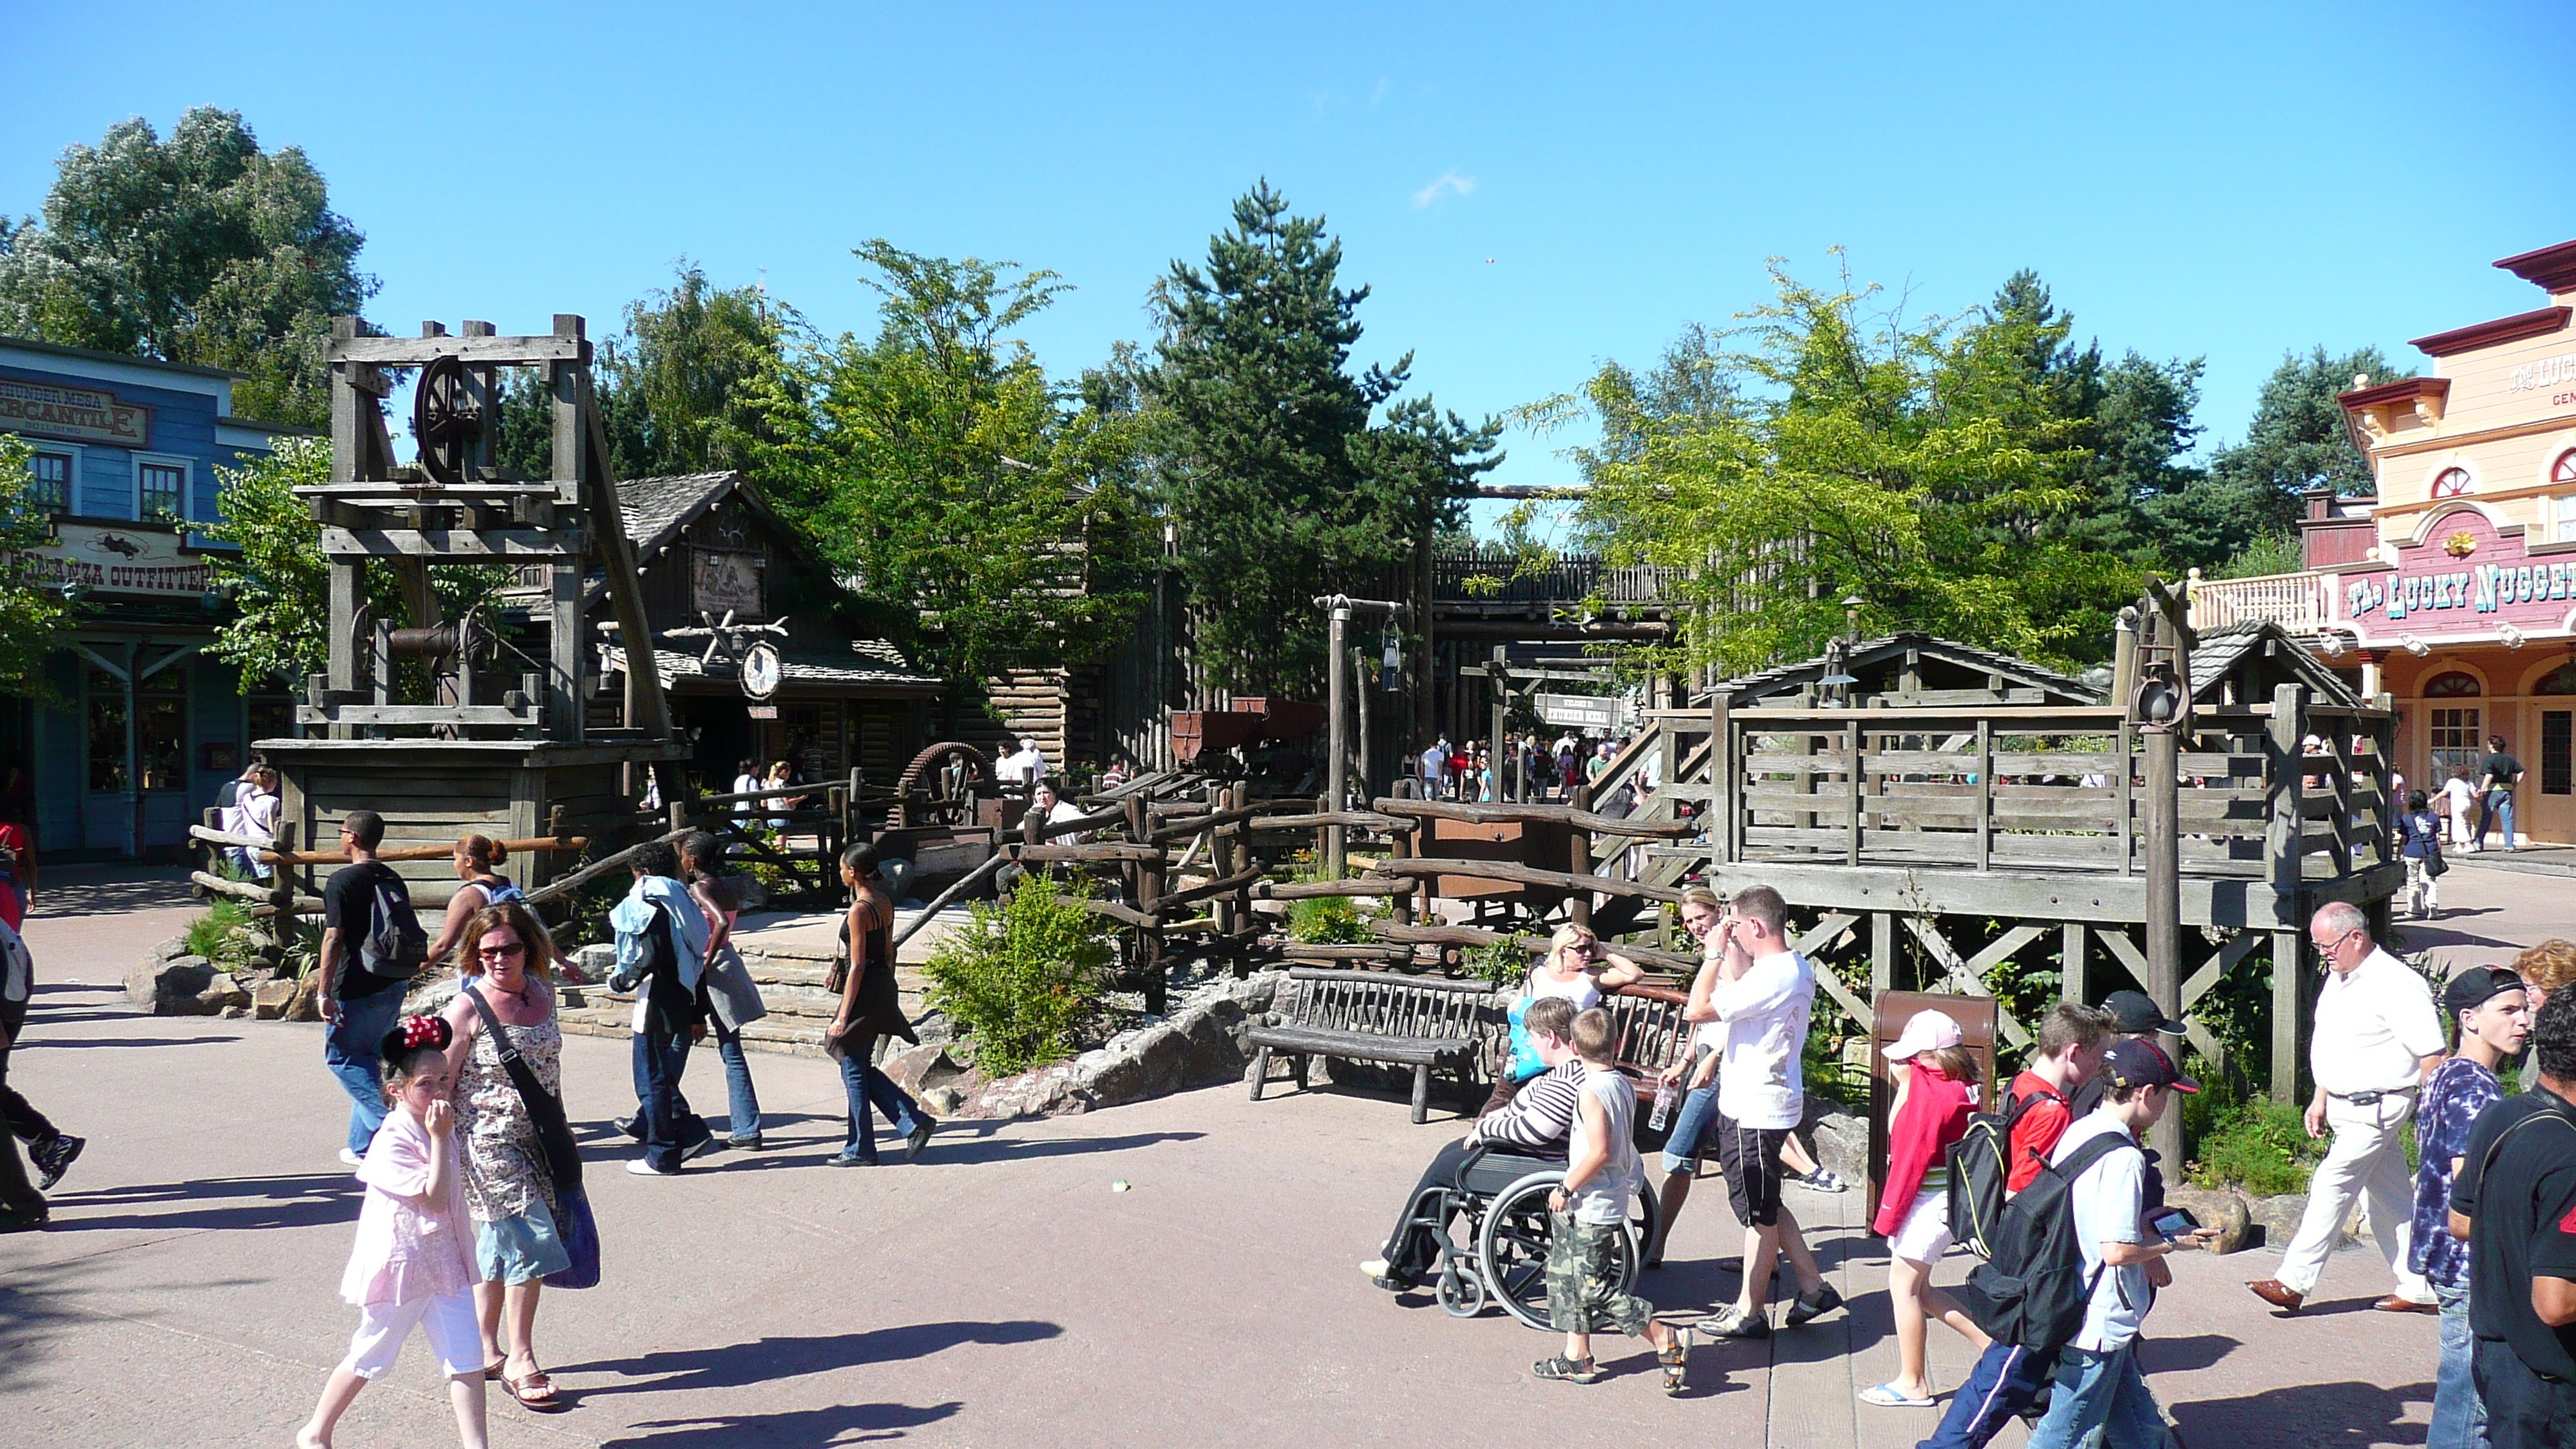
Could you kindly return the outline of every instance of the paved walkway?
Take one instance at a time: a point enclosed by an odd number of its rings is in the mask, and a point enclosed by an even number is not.
[[[1841,1449],[1912,1444],[1933,1413],[1861,1408],[1851,1395],[1893,1372],[1881,1248],[1853,1230],[1856,1197],[1795,1195],[1854,1311],[1767,1343],[1703,1349],[1687,1399],[1664,1400],[1642,1348],[1610,1348],[1615,1378],[1590,1390],[1534,1383],[1524,1370],[1551,1342],[1496,1317],[1454,1322],[1423,1298],[1388,1299],[1357,1275],[1422,1161],[1456,1124],[1411,1127],[1398,1101],[1323,1089],[1250,1103],[1222,1088],[1054,1122],[957,1123],[917,1166],[844,1171],[820,1165],[841,1140],[840,1090],[827,1062],[756,1058],[773,1151],[711,1156],[679,1180],[632,1178],[602,1122],[631,1102],[623,1044],[578,1038],[567,1043],[568,1094],[591,1148],[610,1281],[597,1291],[548,1295],[539,1345],[577,1407],[547,1418],[495,1401],[496,1445],[814,1446],[894,1439],[975,1446],[1554,1443],[1630,1446],[1660,1440]],[[57,915],[32,928],[47,982],[11,1079],[93,1144],[57,1194],[53,1229],[0,1241],[0,1380],[14,1445],[276,1445],[300,1422],[355,1320],[333,1295],[356,1205],[347,1172],[332,1160],[347,1109],[321,1067],[317,1026],[132,1016],[111,989],[65,984],[120,975],[95,922]],[[2432,1321],[2365,1311],[2386,1282],[2366,1252],[2338,1256],[2309,1315],[2278,1320],[2239,1286],[2272,1268],[2263,1254],[2183,1258],[2147,1349],[2156,1384],[2197,1446],[2354,1446],[2420,1443],[2436,1351]],[[1740,1232],[1712,1190],[1685,1217],[1650,1294],[1677,1314],[1697,1314],[1733,1291],[1712,1260],[1739,1250]],[[417,1340],[393,1375],[359,1400],[343,1443],[445,1443],[437,1377]],[[1935,1378],[1954,1384],[1965,1354],[1936,1331]],[[148,922],[123,947],[136,950],[167,929]]]

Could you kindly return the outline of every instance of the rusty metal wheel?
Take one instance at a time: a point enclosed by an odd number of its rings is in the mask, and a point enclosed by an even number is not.
[[[900,827],[973,825],[978,795],[990,791],[994,780],[990,759],[970,744],[946,740],[926,747],[909,763],[898,779],[895,824]]]

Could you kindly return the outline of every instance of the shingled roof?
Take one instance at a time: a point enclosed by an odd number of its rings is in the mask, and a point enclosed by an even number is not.
[[[765,514],[770,512],[765,501],[738,471],[659,476],[622,480],[617,485],[623,524],[640,562],[647,561],[679,538],[686,528],[738,489],[743,493],[747,502]]]
[[[1911,649],[1925,658],[1980,673],[2001,676],[2009,688],[2040,689],[2049,704],[2088,705],[2102,703],[2102,692],[2085,681],[2028,660],[1918,631],[1904,631],[1849,645],[1843,662],[1850,673],[1862,674],[1864,667],[1899,659]],[[1810,658],[1723,680],[1713,688],[1727,690],[1732,706],[1743,707],[1817,683],[1827,672],[1828,656]],[[1714,690],[1702,690],[1694,698],[1705,701]]]
[[[2308,689],[2313,702],[2357,706],[2365,703],[2353,686],[2274,620],[2258,620],[2199,629],[2189,657],[2194,702],[2203,704],[2218,703],[2224,680],[2252,657],[2262,655]],[[2248,699],[2240,703],[2266,703],[2269,699]]]

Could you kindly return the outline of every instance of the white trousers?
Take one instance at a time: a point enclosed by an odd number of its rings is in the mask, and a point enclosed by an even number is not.
[[[2349,1217],[2356,1198],[2363,1199],[2372,1240],[2396,1277],[2395,1296],[2428,1304],[2434,1299],[2426,1280],[2409,1267],[2413,1184],[2400,1136],[2415,1107],[2415,1094],[2391,1095],[2363,1107],[2329,1096],[2326,1115],[2333,1145],[2315,1171],[2300,1228],[2285,1252],[2277,1276],[2282,1285],[2305,1296],[2313,1291],[2339,1231]]]
[[[469,1291],[414,1299],[404,1303],[361,1305],[361,1322],[341,1367],[371,1382],[391,1369],[415,1323],[424,1329],[446,1375],[479,1377],[483,1371],[482,1344],[474,1300]]]

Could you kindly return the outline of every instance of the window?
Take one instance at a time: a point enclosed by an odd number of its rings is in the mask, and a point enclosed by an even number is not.
[[[2576,711],[2550,710],[2541,713],[2540,788],[2542,794],[2564,796],[2576,792],[2576,771],[2571,769],[2571,723],[2576,723]]]
[[[2576,483],[2576,449],[2571,449],[2560,454],[2551,470],[2550,481],[2554,483]]]
[[[72,455],[58,452],[36,452],[30,463],[29,503],[35,508],[46,513],[72,512],[72,479],[74,471]]]
[[[2429,698],[2473,697],[2482,695],[2482,687],[2475,677],[2463,671],[2454,670],[2435,675],[2426,681],[2421,690],[2422,697]]]
[[[136,687],[136,748],[146,791],[183,790],[186,784],[186,696],[188,668],[181,662],[143,680]]]
[[[2551,500],[2555,513],[2555,527],[2551,537],[2556,542],[2576,542],[2576,495],[2563,495]],[[2554,462],[2549,479],[2552,484],[2576,484],[2576,448],[2561,453]]]
[[[91,669],[86,676],[87,707],[86,726],[88,749],[88,787],[92,792],[121,793],[127,789],[127,714],[124,682],[103,670]]]
[[[2464,468],[2454,467],[2442,471],[2432,481],[2431,496],[2436,499],[2458,497],[2468,492],[2472,481],[2470,473]]]
[[[187,469],[184,465],[146,462],[139,464],[140,518],[146,521],[180,522],[185,520],[185,494],[187,482]]]
[[[2480,709],[2473,707],[2436,707],[2428,710],[2430,756],[2431,766],[2427,779],[2437,785],[2448,780],[2455,771],[2464,770],[2474,773],[2482,755],[2480,736]]]

